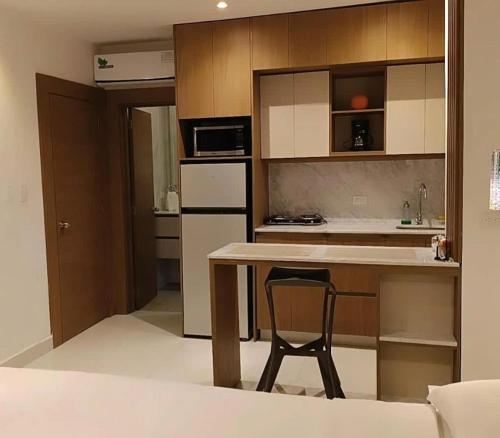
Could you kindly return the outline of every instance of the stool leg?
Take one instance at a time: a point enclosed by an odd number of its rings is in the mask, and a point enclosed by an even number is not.
[[[265,384],[267,380],[267,378],[271,364],[271,356],[269,356],[262,374],[257,386],[256,391],[258,391],[262,392],[264,389]]]
[[[317,358],[320,370],[327,399],[334,399],[334,389],[333,382],[329,370],[329,364],[327,358],[324,354],[320,354]]]
[[[328,301],[329,307],[328,314],[327,333],[326,346],[326,351],[327,371],[329,375],[333,391],[333,396],[337,398],[345,398],[344,392],[341,387],[341,383],[333,359],[331,352],[332,346],[333,327],[335,307],[336,297],[336,290],[333,284],[331,290],[333,293]]]
[[[284,356],[280,351],[272,351],[270,358],[270,366],[266,378],[264,388],[264,392],[271,392],[278,374],[281,365],[283,360]]]
[[[331,353],[328,353],[327,362],[328,360],[328,371],[331,377],[331,380],[333,388],[334,397],[337,398],[341,398],[345,399],[346,398],[344,393],[341,387],[341,383],[338,375],[332,356],[331,358]]]

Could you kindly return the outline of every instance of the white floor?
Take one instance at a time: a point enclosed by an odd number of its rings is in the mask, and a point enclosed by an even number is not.
[[[113,317],[106,319],[32,363],[27,367],[62,370],[73,370],[193,383],[205,385],[212,385],[211,340],[182,338],[182,313],[163,311],[174,308],[178,296],[163,293],[143,309],[131,315]],[[376,391],[375,350],[344,348],[337,347],[333,353],[345,393],[348,397],[365,398],[375,398]],[[286,357],[277,379],[276,391],[292,394],[304,394],[314,396],[323,396],[322,383],[316,360],[311,358]],[[242,377],[244,389],[254,390],[268,356],[270,344],[264,341],[258,342],[241,342]]]

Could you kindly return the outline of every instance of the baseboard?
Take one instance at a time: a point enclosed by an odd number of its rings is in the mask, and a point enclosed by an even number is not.
[[[45,354],[49,352],[53,349],[53,340],[52,335],[34,344],[20,352],[14,355],[0,363],[0,367],[5,367],[22,368],[40,357]]]

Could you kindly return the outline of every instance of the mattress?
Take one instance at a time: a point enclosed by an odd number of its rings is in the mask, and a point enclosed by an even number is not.
[[[0,437],[74,438],[105,437],[219,437],[287,437],[410,438],[438,438],[439,434],[434,409],[428,405],[393,403],[364,400],[330,400],[299,396],[261,393],[246,391],[78,372],[4,368],[0,368]]]

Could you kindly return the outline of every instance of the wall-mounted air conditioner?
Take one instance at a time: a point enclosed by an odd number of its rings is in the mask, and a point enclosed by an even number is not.
[[[168,81],[172,82],[175,78],[174,51],[171,50],[167,51],[142,52],[111,54],[94,55],[94,73],[96,85],[106,88],[110,88],[118,86],[151,84],[156,85]]]

